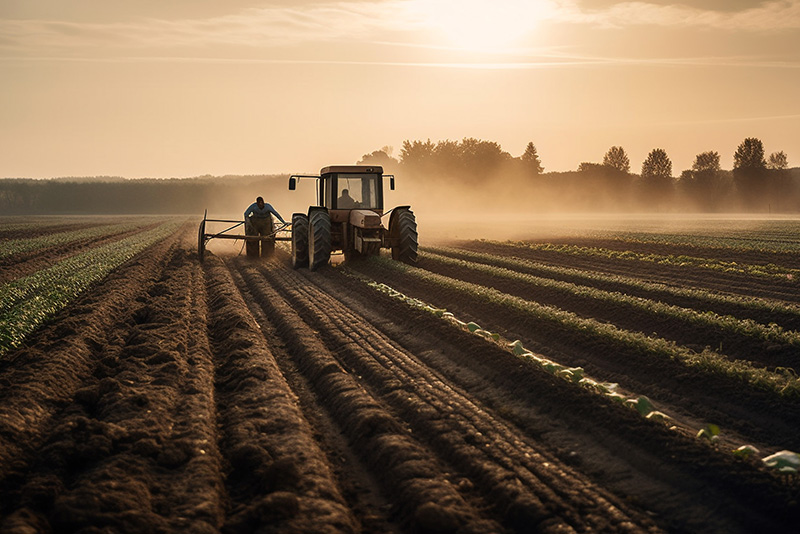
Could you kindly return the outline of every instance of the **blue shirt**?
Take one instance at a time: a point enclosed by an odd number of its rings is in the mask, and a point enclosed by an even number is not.
[[[275,215],[280,221],[280,222],[285,224],[284,220],[278,212],[268,203],[264,203],[263,209],[258,207],[258,203],[254,203],[250,205],[244,213],[245,222],[251,214],[257,218],[266,218],[271,213]]]

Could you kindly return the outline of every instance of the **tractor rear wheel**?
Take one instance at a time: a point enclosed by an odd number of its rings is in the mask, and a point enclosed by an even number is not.
[[[292,259],[292,267],[296,269],[309,266],[309,220],[306,214],[296,213],[292,215],[292,227],[291,231],[292,245],[291,257]]]
[[[413,264],[417,262],[418,254],[418,236],[416,220],[412,211],[404,208],[394,215],[395,228],[391,229],[390,234],[399,238],[399,244],[392,248],[392,258],[406,263]]]
[[[309,250],[308,257],[310,270],[314,271],[320,267],[326,265],[330,259],[331,249],[331,224],[330,217],[327,211],[321,210],[313,210],[309,216]]]

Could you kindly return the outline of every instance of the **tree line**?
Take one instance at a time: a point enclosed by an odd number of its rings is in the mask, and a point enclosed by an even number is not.
[[[513,156],[495,142],[466,137],[460,141],[405,140],[397,159],[389,146],[364,155],[358,163],[384,166],[387,173],[397,173],[406,200],[414,205],[426,203],[433,208],[470,209],[474,206],[517,211],[637,211],[718,212],[737,211],[785,213],[800,213],[800,168],[789,169],[785,152],[774,152],[767,156],[762,142],[756,138],[746,138],[734,151],[734,169],[722,170],[718,151],[698,153],[691,168],[674,177],[672,162],[664,149],[654,148],[644,160],[638,173],[631,172],[630,158],[622,146],[610,146],[601,163],[582,162],[575,171],[546,172],[535,145],[530,141],[521,155]],[[309,200],[290,196],[286,188],[287,175],[205,176],[188,179],[125,179],[118,177],[73,177],[48,180],[0,179],[0,215],[35,214],[198,214],[207,208],[210,214],[238,214],[258,195],[263,195],[276,205],[294,209],[295,205]],[[453,207],[456,200],[461,202],[458,208]]]
[[[743,139],[733,155],[733,170],[722,170],[719,152],[709,151],[697,154],[693,166],[674,178],[672,162],[664,149],[654,148],[642,163],[639,174],[631,172],[630,158],[622,146],[610,146],[601,163],[582,162],[576,171],[546,173],[535,145],[529,141],[522,155],[514,157],[495,142],[466,138],[461,141],[404,141],[398,158],[393,158],[391,146],[363,155],[360,163],[381,165],[390,170],[415,179],[450,180],[453,187],[481,185],[490,189],[492,184],[513,180],[516,186],[542,199],[551,207],[578,210],[611,210],[796,212],[800,210],[800,169],[788,169],[788,157],[783,151],[773,152],[767,157],[762,140],[754,137]]]

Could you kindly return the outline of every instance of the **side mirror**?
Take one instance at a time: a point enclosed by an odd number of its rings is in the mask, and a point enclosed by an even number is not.
[[[296,190],[296,179],[293,175],[289,180],[289,190],[293,190],[292,191]]]

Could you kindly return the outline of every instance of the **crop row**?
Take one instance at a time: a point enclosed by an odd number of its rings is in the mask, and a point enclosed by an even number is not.
[[[492,288],[459,280],[377,257],[374,262],[389,270],[400,273],[422,282],[451,291],[463,292],[483,303],[511,310],[533,321],[549,324],[569,336],[589,342],[603,340],[612,345],[643,356],[675,360],[686,366],[691,366],[712,374],[726,377],[778,395],[793,397],[800,396],[800,379],[793,373],[772,372],[739,360],[733,361],[714,351],[706,349],[699,353],[662,338],[650,337],[638,332],[625,330],[613,325],[588,318],[583,318],[571,312],[504,293]]]
[[[510,343],[499,335],[485,330],[475,323],[461,321],[451,313],[431,305],[419,299],[405,295],[391,287],[368,278],[356,277],[369,287],[409,306],[432,314],[460,329],[474,334],[501,346],[522,360],[530,362],[546,372],[592,392],[606,397],[637,412],[646,419],[663,422],[670,425],[676,422],[673,418],[659,411],[648,397],[641,395],[632,395],[621,390],[616,383],[602,382],[586,376],[583,368],[566,366],[544,356],[527,350],[518,339]],[[787,474],[795,474],[800,472],[800,454],[792,451],[785,450],[762,458],[762,462],[768,467]],[[709,424],[697,431],[695,436],[715,442],[719,435],[719,427]],[[753,446],[745,444],[729,451],[734,455],[743,458],[759,455],[759,450]]]
[[[579,256],[592,256],[631,261],[641,261],[665,265],[699,268],[728,273],[736,273],[785,280],[800,280],[800,269],[787,268],[772,264],[751,264],[682,255],[672,255],[641,253],[630,251],[621,251],[598,247],[545,243],[535,243],[522,241],[502,243],[490,241],[484,241],[491,244],[510,246],[514,248],[525,248],[534,250]]]
[[[634,243],[697,247],[725,250],[738,251],[775,252],[800,252],[800,240],[798,236],[800,225],[794,221],[788,221],[752,229],[744,228],[736,228],[732,230],[727,226],[730,221],[726,221],[726,228],[716,229],[703,228],[702,233],[669,233],[638,231],[605,231],[592,233],[591,237],[609,238],[617,241]]]
[[[0,355],[21,344],[28,334],[94,283],[102,279],[114,269],[148,247],[174,233],[182,223],[181,221],[167,221],[153,229],[83,252],[59,262],[51,267],[0,286]]]
[[[422,250],[439,254],[531,274],[551,277],[584,285],[595,285],[600,284],[618,288],[627,293],[642,293],[659,298],[689,300],[708,307],[719,306],[732,306],[740,309],[761,312],[782,314],[793,320],[800,320],[800,306],[778,300],[736,295],[728,295],[690,287],[680,287],[659,283],[646,281],[632,277],[574,268],[552,265],[526,260],[445,247],[426,247]]]
[[[772,342],[783,343],[800,347],[800,332],[786,330],[775,324],[763,325],[751,319],[739,319],[729,316],[722,316],[710,311],[701,312],[688,308],[668,304],[658,301],[630,295],[615,291],[609,291],[562,281],[541,277],[494,265],[488,265],[440,255],[429,251],[424,257],[431,262],[457,267],[462,270],[478,272],[497,278],[518,282],[531,286],[548,289],[567,295],[615,305],[623,305],[636,311],[696,324]]]
[[[115,235],[134,230],[152,221],[141,220],[131,223],[96,226],[73,231],[50,233],[37,237],[31,238],[6,240],[0,250],[0,258],[47,248],[66,245],[72,242]]]

